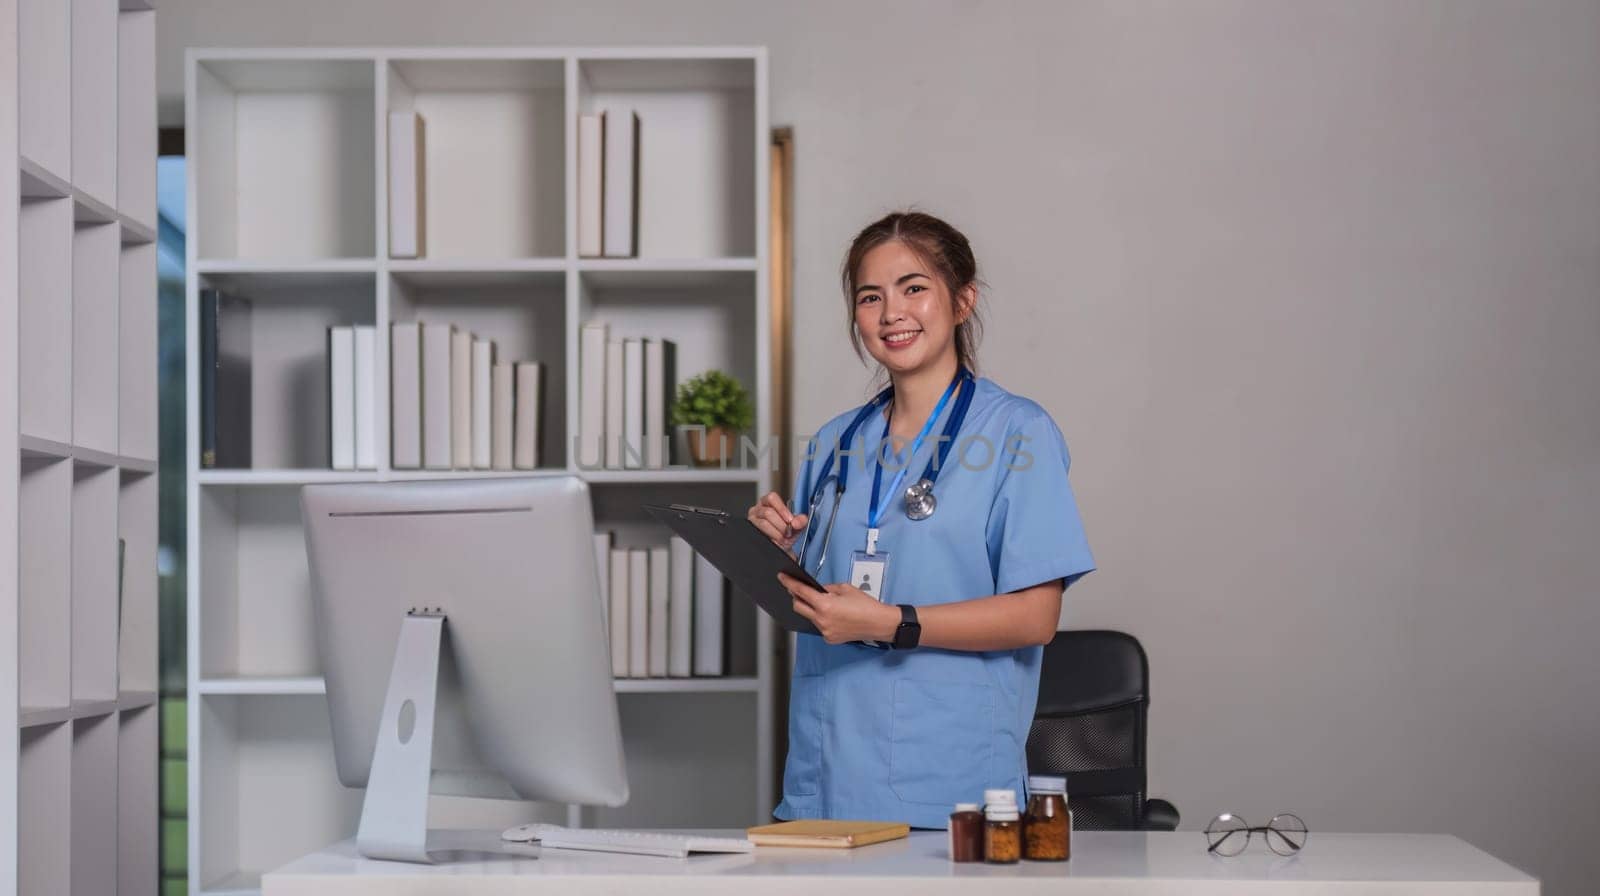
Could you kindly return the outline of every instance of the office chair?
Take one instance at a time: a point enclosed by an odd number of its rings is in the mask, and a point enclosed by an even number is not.
[[[1065,775],[1076,830],[1175,830],[1180,813],[1167,800],[1146,798],[1146,747],[1148,703],[1148,661],[1136,637],[1117,631],[1060,631],[1044,649],[1038,704],[1026,746],[1029,774]]]

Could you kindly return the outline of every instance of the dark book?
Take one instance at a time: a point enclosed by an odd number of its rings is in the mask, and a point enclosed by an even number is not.
[[[251,466],[251,341],[249,301],[214,289],[202,289],[200,299],[200,413],[201,467],[206,468],[247,468]]]

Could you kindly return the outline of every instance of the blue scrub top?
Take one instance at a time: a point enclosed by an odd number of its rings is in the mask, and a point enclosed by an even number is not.
[[[929,648],[894,652],[858,644],[829,645],[818,635],[799,635],[789,712],[789,749],[777,817],[904,821],[916,827],[944,828],[955,802],[980,802],[985,788],[1012,788],[1022,795],[1026,771],[1025,745],[1036,705],[1042,647],[973,653]],[[879,551],[889,555],[883,599],[890,604],[933,605],[1014,591],[1056,579],[1069,583],[1095,568],[1068,479],[1069,452],[1057,425],[1039,405],[980,377],[969,411],[935,484],[937,510],[928,520],[908,519],[900,495],[891,495],[880,526]],[[884,444],[886,421],[880,412],[861,425],[854,445],[837,446],[859,407],[830,420],[817,434],[796,482],[793,510],[809,510],[814,478],[836,445],[840,451],[833,466],[852,465],[819,582],[848,582],[851,553],[864,548],[873,469],[872,452]],[[815,569],[836,486],[830,483],[821,494],[804,568]],[[954,404],[952,400],[910,464],[906,485],[921,476]],[[886,451],[885,489],[899,460]]]

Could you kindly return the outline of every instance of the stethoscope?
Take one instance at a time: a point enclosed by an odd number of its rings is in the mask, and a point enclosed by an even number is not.
[[[919,480],[904,490],[904,513],[913,521],[926,520],[934,514],[938,503],[933,493],[934,484],[967,413],[975,388],[971,388],[974,376],[961,366],[949,389],[964,385],[956,399],[935,451]],[[815,567],[817,575],[826,557],[838,511],[847,483],[849,464],[840,464],[838,474],[831,473],[837,452],[829,452],[819,473],[819,478],[810,496],[808,512],[808,526],[798,552],[802,566],[815,526],[816,514],[822,493],[831,482],[835,486],[832,508],[825,526],[821,547]],[[883,390],[859,411],[843,432],[838,445],[851,446],[861,425],[893,399],[893,386]],[[874,495],[876,495],[883,465],[879,455],[874,480]],[[935,420],[943,405],[942,401],[932,416]],[[904,473],[903,469],[894,482],[899,482]]]

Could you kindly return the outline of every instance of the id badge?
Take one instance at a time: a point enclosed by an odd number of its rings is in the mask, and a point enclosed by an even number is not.
[[[879,551],[871,554],[857,550],[851,554],[850,582],[853,586],[872,597],[882,602],[886,578],[886,572],[889,556],[887,552]]]

